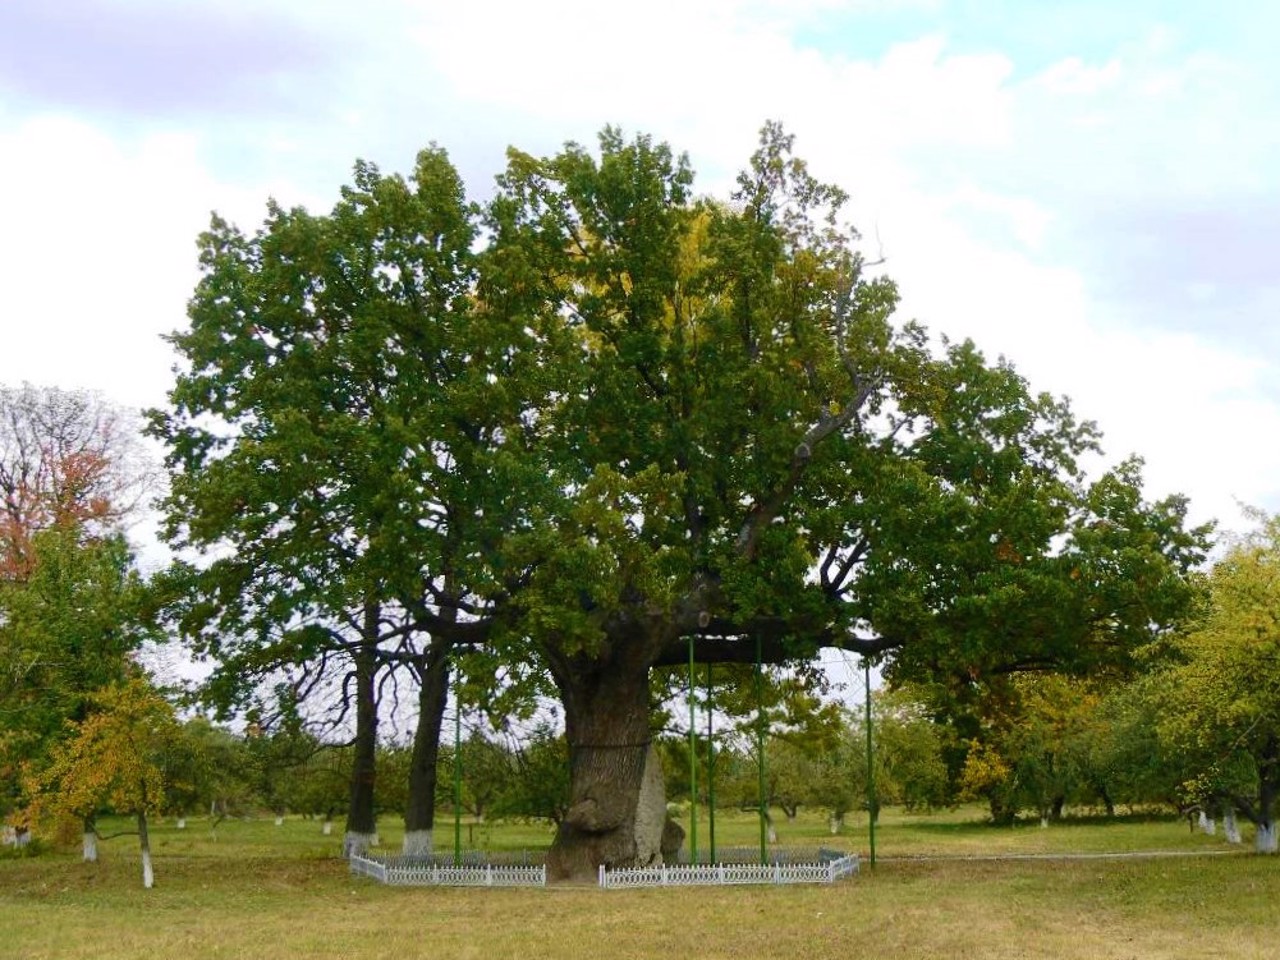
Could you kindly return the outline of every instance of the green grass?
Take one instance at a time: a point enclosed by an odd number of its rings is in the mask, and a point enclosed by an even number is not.
[[[1280,888],[1280,860],[1250,855],[1149,860],[885,861],[874,871],[831,887],[616,891],[576,888],[525,891],[388,888],[349,874],[337,854],[339,827],[326,839],[315,821],[225,821],[212,832],[207,821],[192,820],[183,832],[167,821],[154,827],[157,889],[141,891],[135,837],[122,837],[103,845],[100,864],[82,865],[71,850],[0,860],[0,958],[75,960],[158,957],[192,960],[265,957],[351,958],[662,957],[681,955],[739,960],[767,956],[826,958],[1002,957],[1124,958],[1272,957],[1280,930],[1273,905]],[[997,829],[980,823],[973,808],[933,815],[885,814],[877,842],[882,856],[1227,849],[1223,840],[1190,833],[1185,821],[1126,819]],[[497,849],[520,849],[550,839],[545,826],[521,824],[464,824],[463,836]],[[780,842],[799,846],[827,842],[865,851],[865,823],[850,823],[843,837],[831,838],[819,818],[778,823]],[[751,843],[757,835],[754,817],[736,813],[717,817],[717,843]],[[395,850],[400,831],[387,821],[383,843]],[[451,845],[452,824],[439,824],[437,844]]]

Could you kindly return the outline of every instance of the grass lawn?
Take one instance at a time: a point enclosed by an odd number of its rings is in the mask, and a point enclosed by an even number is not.
[[[157,888],[141,890],[135,841],[127,836],[103,845],[100,864],[82,865],[71,851],[0,860],[0,958],[83,960],[94,958],[450,958],[754,957],[821,958],[995,957],[1116,958],[1275,957],[1280,936],[1275,904],[1280,892],[1280,859],[1247,855],[1128,860],[921,861],[892,859],[835,886],[615,891],[571,887],[528,891],[389,888],[352,876],[334,855],[340,837],[321,837],[318,823],[290,819],[279,829],[268,820],[223,823],[212,834],[206,821],[192,820],[184,832],[167,821],[154,829]],[[978,810],[963,810],[930,816],[886,815],[877,839],[882,856],[1227,849],[1223,840],[1190,833],[1185,822],[1128,820],[995,829],[977,822]],[[550,833],[538,825],[464,824],[463,837],[507,849],[546,843]],[[844,837],[830,838],[818,818],[778,824],[781,843],[804,845],[824,840],[865,849],[865,833],[852,824]],[[717,843],[750,843],[756,834],[750,815],[718,816]],[[437,843],[452,844],[452,825],[441,823]],[[388,819],[383,840],[393,849],[399,838]]]

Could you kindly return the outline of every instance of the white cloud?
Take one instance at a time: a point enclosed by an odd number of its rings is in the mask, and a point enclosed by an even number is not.
[[[787,124],[816,175],[842,183],[852,194],[851,214],[874,246],[879,241],[905,294],[904,314],[1013,360],[1037,388],[1073,395],[1082,414],[1099,420],[1116,455],[1135,450],[1147,456],[1154,490],[1192,492],[1201,515],[1231,515],[1233,495],[1280,508],[1280,461],[1258,437],[1275,436],[1280,414],[1266,392],[1278,378],[1275,358],[1234,353],[1207,331],[1170,333],[1104,296],[1082,250],[1064,242],[1064,223],[1087,213],[1189,197],[1210,201],[1251,189],[1276,194],[1274,158],[1280,130],[1245,65],[1179,48],[1168,33],[1154,32],[1095,61],[1070,56],[1027,79],[1015,79],[1016,50],[955,56],[941,34],[902,40],[871,60],[801,49],[791,40],[789,26],[821,17],[830,0],[790,6],[774,0],[656,1],[640,8],[585,1],[433,3],[357,18],[345,5],[327,2],[317,14],[331,31],[348,24],[356,54],[332,68],[346,94],[330,108],[336,123],[280,122],[266,144],[312,180],[270,190],[260,169],[213,176],[202,161],[201,147],[216,140],[218,128],[117,138],[83,121],[45,118],[0,122],[0,174],[11,188],[0,245],[0,291],[6,315],[0,378],[96,386],[128,403],[158,403],[167,384],[170,354],[157,335],[179,325],[195,277],[193,240],[214,206],[251,227],[268,192],[326,207],[335,195],[315,157],[383,156],[419,126],[457,154],[494,138],[541,151],[570,138],[586,141],[607,121],[654,134],[691,153],[702,190],[721,191],[751,152],[760,122],[773,117]],[[1170,276],[1171,288],[1216,299],[1224,288],[1218,277]],[[1104,251],[1109,237],[1084,238]]]
[[[117,402],[135,407],[162,403],[174,357],[160,336],[185,324],[185,304],[197,278],[195,239],[215,208],[251,226],[261,217],[268,189],[218,183],[202,166],[195,135],[157,133],[130,144],[84,122],[64,117],[37,117],[0,131],[0,180],[8,185],[0,247],[0,299],[3,303],[3,349],[0,353],[0,383],[21,381],[100,390]],[[278,184],[282,199],[290,200],[297,192]]]

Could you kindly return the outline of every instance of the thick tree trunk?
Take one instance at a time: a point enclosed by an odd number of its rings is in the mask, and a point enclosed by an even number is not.
[[[368,603],[365,607],[361,642],[354,656],[354,678],[356,702],[356,727],[347,821],[343,847],[344,856],[349,857],[362,853],[369,847],[377,844],[375,802],[377,719],[375,684],[377,663],[377,643],[380,609],[377,603]]]
[[[645,866],[661,860],[661,837],[666,818],[664,789],[659,758],[651,742],[648,662],[634,657],[609,656],[565,658],[553,664],[553,672],[562,697],[570,756],[570,801],[548,856],[548,876],[558,880],[592,880],[599,866]],[[635,651],[636,644],[615,646]]]
[[[449,678],[448,660],[445,652],[431,650],[420,673],[419,712],[410,764],[407,807],[405,813],[405,832],[402,850],[404,855],[426,856],[432,854],[439,740],[447,698]]]

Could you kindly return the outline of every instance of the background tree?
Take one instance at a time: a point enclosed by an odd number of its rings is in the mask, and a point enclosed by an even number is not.
[[[102,806],[136,817],[141,856],[144,889],[154,885],[148,829],[148,816],[160,812],[165,797],[164,758],[180,731],[171,705],[142,677],[136,674],[123,682],[103,689],[93,696],[96,708],[82,721],[73,724],[70,738],[54,746],[48,766],[28,776],[29,814],[35,823],[70,818],[78,823]]]
[[[96,394],[24,385],[18,388],[0,385],[0,580],[24,580],[34,562],[32,539],[38,532],[55,528],[77,531],[81,540],[118,534],[154,486],[155,474],[142,450],[138,426],[129,416]]]
[[[19,388],[0,386],[0,732],[0,784],[0,813],[8,812],[16,803],[19,765],[44,763],[52,746],[65,736],[65,722],[84,720],[90,707],[88,694],[98,688],[125,678],[131,655],[151,633],[142,624],[145,603],[122,531],[153,486],[154,477],[132,418],[95,394],[24,385]],[[92,811],[87,812],[84,827],[86,859],[97,856]]]
[[[1081,748],[1095,733],[1092,722],[1099,705],[1099,697],[1089,685],[1058,674],[1019,676],[990,692],[985,707],[981,732],[970,744],[960,788],[969,797],[987,799],[994,822],[1010,824],[1020,811],[1030,808],[1044,824],[1060,817],[1067,802],[1082,800],[1088,787],[1087,755]]]
[[[94,708],[94,695],[100,689],[124,681],[134,668],[133,654],[154,635],[147,623],[148,595],[121,536],[83,541],[79,527],[56,527],[35,533],[26,546],[24,580],[0,581],[0,766],[14,772],[23,764],[38,768],[49,761],[53,748],[68,736],[68,723],[85,722]],[[84,858],[96,859],[94,809],[84,809]],[[18,799],[16,776],[10,776],[0,800],[0,808],[12,809]]]
[[[1280,616],[1280,518],[1255,513],[1260,529],[1232,546],[1214,566],[1208,578],[1208,599],[1204,613],[1190,629],[1172,640],[1172,661],[1158,671],[1149,690],[1160,705],[1158,728],[1160,739],[1180,754],[1195,774],[1184,787],[1192,800],[1229,802],[1255,825],[1257,850],[1272,853],[1277,850],[1276,800],[1280,790]]]
[[[496,816],[541,819],[557,825],[562,821],[568,808],[569,790],[569,756],[566,738],[553,723],[544,720],[535,724],[527,734],[519,738],[512,752],[513,772],[492,809]]]
[[[412,664],[423,691],[406,836],[429,834],[435,747],[446,694],[447,654],[454,644],[482,639],[491,612],[492,570],[480,568],[480,551],[496,537],[521,489],[518,420],[510,413],[525,356],[512,345],[524,336],[522,322],[496,327],[473,309],[477,223],[443,150],[422,150],[410,182],[357,163],[354,183],[327,217],[271,205],[265,225],[249,237],[217,217],[201,241],[202,279],[191,304],[191,328],[171,338],[191,369],[176,380],[169,410],[151,413],[151,432],[166,444],[173,485],[167,507],[170,542],[221,556],[193,578],[193,600],[181,623],[198,651],[226,664],[232,678],[246,667],[305,666],[306,677],[333,666],[346,675],[340,687],[355,706],[357,746],[348,819],[350,842],[372,836],[377,674],[389,662]]]
[[[245,807],[249,790],[246,775],[250,765],[242,740],[229,731],[213,724],[206,717],[198,715],[182,723],[164,757],[165,794],[162,812],[176,817],[179,829],[184,829],[187,815],[199,811],[209,812]]]

